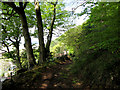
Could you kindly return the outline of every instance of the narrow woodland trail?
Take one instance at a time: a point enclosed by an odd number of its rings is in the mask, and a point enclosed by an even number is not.
[[[68,66],[73,63],[71,62],[73,61],[67,60],[65,62],[61,62],[61,64],[56,65],[51,68],[47,67],[49,68],[46,68],[46,71],[42,73],[42,81],[41,79],[39,83],[38,81],[33,84],[31,88],[39,88],[43,89],[52,88],[78,88],[82,85],[78,82],[74,80],[76,79],[71,76],[69,71],[70,71],[69,67]]]
[[[65,60],[60,62],[55,65],[49,66],[51,67],[46,66],[46,67],[40,69],[38,68],[35,70],[25,72],[17,75],[13,77],[12,83],[10,80],[7,80],[4,84],[3,88],[5,88],[2,90],[15,89],[13,90],[30,89],[40,89],[57,88],[79,88],[81,87],[81,83],[78,78],[71,73],[70,72],[70,66],[68,65],[72,65],[72,61],[70,60]]]

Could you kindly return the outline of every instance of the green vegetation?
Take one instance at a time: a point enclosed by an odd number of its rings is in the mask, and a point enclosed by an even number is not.
[[[56,0],[56,2],[41,2],[40,6],[39,4],[40,3],[36,0],[35,3],[31,2],[11,2],[9,3],[5,2],[1,3],[2,5],[2,15],[1,17],[2,21],[1,26],[2,24],[2,46],[6,49],[3,51],[5,51],[3,55],[8,58],[11,58],[13,63],[16,64],[17,68],[21,69],[24,68],[33,68],[36,64],[40,64],[49,60],[49,56],[51,55],[50,50],[50,46],[53,34],[53,33],[56,34],[56,33],[55,29],[69,26],[68,21],[70,14],[68,11],[64,10],[65,4]],[[24,44],[25,50],[20,51],[21,38],[24,37],[25,44],[24,42]],[[31,42],[32,37],[37,38],[38,38],[39,42],[36,42],[40,44],[37,47],[35,42],[33,45]],[[31,31],[31,28],[35,29],[33,30],[35,31]],[[34,8],[38,6],[38,9]],[[43,42],[46,40],[46,43]],[[44,37],[45,35],[45,39],[44,41]]]
[[[120,39],[119,35],[120,31],[120,27],[119,11],[120,4],[118,3],[98,3],[98,5],[91,9],[91,13],[88,20],[81,26],[78,26],[69,30],[59,38],[63,39],[61,41],[71,49],[73,49],[75,55],[74,60],[74,65],[72,65],[72,72],[77,75],[83,82],[83,86],[85,87],[89,86],[93,88],[97,88],[95,87],[102,88],[119,88],[120,76],[119,78],[120,72],[119,73],[120,67],[120,45],[119,47]]]
[[[16,88],[20,87],[25,88],[25,87],[32,88],[43,88],[41,89],[50,88],[83,88],[87,89],[98,88],[120,88],[120,34],[119,36],[120,30],[120,3],[110,2],[99,2],[95,3],[91,2],[86,3],[87,6],[84,11],[80,14],[76,14],[76,18],[81,15],[88,14],[90,18],[81,25],[72,27],[59,37],[52,42],[51,39],[53,34],[56,29],[67,27],[68,22],[68,18],[71,14],[66,11],[62,7],[66,6],[62,3],[54,2],[49,3],[47,2],[43,3],[42,1],[39,8],[39,4],[36,0],[35,5],[36,8],[38,4],[39,9],[34,9],[33,3],[24,3],[24,5],[27,5],[25,12],[28,19],[26,21],[29,27],[36,27],[39,29],[29,35],[27,34],[29,37],[26,37],[25,33],[20,32],[20,36],[23,34],[24,38],[27,38],[25,41],[25,50],[18,54],[14,51],[17,50],[15,42],[9,43],[11,35],[16,38],[16,32],[10,31],[9,28],[3,28],[4,35],[3,40],[4,46],[8,45],[13,45],[14,49],[10,52],[11,51],[7,52],[6,57],[12,58],[16,57],[19,65],[23,68],[27,68],[27,71],[22,71],[18,73],[10,80],[5,81],[3,84],[5,89],[6,87],[12,88],[12,84]],[[26,41],[32,36],[37,37],[39,41],[39,48],[35,48],[38,46],[33,45],[29,42]],[[24,26],[23,22],[21,23],[16,22],[12,24],[16,26],[16,27],[11,29],[16,29],[17,25],[23,24]],[[44,45],[44,39],[43,34],[47,37],[47,41]],[[8,5],[13,8],[13,3],[5,3]],[[24,7],[19,3],[19,8]],[[20,12],[16,10],[20,16],[22,17]],[[9,23],[7,27],[11,27],[11,23]],[[21,29],[25,32],[25,26]],[[29,20],[31,17],[34,22]],[[5,23],[7,26],[7,20]],[[6,34],[5,31],[9,31]],[[35,10],[36,12],[36,18],[35,15]],[[15,17],[12,20],[14,21]],[[32,15],[30,14],[28,13],[32,13]],[[11,56],[8,55],[11,54]],[[19,48],[19,43],[18,46]],[[32,12],[33,9],[33,13]]]

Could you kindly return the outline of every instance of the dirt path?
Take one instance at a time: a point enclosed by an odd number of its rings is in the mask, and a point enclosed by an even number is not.
[[[62,62],[62,63],[55,66],[51,68],[46,68],[46,71],[42,73],[42,78],[41,82],[43,82],[38,84],[38,82],[34,83],[33,88],[39,88],[43,89],[52,88],[79,88],[81,84],[77,81],[75,79],[72,75],[71,77],[69,70],[70,72],[70,68],[68,66],[73,62],[69,60],[65,61],[67,62]]]
[[[57,88],[80,88],[81,86],[81,84],[77,78],[70,73],[70,70],[69,65],[73,64],[72,63],[72,61],[71,60],[67,60],[64,62],[59,62],[59,64],[53,65],[50,67],[45,67],[40,69],[42,70],[38,71],[31,71],[20,74],[15,77],[14,78],[12,83],[10,80],[6,81],[6,84],[4,84],[4,90],[13,89],[13,86],[15,90],[23,88],[23,89],[27,89],[25,88],[29,89],[33,88],[34,90],[34,88],[39,89]],[[35,79],[32,79],[34,75]],[[37,70],[39,70],[38,68]]]

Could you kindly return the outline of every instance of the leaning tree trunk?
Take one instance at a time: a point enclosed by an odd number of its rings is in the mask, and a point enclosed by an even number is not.
[[[38,32],[39,46],[39,61],[38,62],[39,64],[43,62],[44,60],[45,62],[45,50],[44,41],[43,28],[42,20],[40,8],[39,3],[37,0],[35,0],[35,6],[36,14],[37,22]]]
[[[4,3],[9,5],[11,7],[19,14],[23,29],[23,34],[25,41],[25,45],[27,56],[27,58],[29,62],[30,67],[29,65],[30,69],[31,68],[36,64],[35,59],[33,53],[32,45],[31,44],[31,40],[28,29],[27,21],[26,16],[24,10],[25,9],[28,2],[25,2],[24,6],[23,3],[24,2],[19,2],[19,6],[21,7],[17,7],[14,2],[4,2]]]
[[[20,16],[21,21],[23,29],[23,34],[25,41],[25,46],[27,54],[27,58],[29,61],[30,68],[31,68],[36,64],[35,59],[33,53],[33,49],[32,48],[30,35],[29,35],[27,22],[24,10],[23,8],[21,11],[21,14],[19,14]]]
[[[47,37],[46,52],[46,58],[49,56],[50,52],[50,46],[52,38],[53,31],[53,27],[55,22],[56,16],[56,6],[58,2],[58,0],[57,0],[55,4],[52,5],[54,5],[53,16],[51,22],[51,24],[48,36]]]

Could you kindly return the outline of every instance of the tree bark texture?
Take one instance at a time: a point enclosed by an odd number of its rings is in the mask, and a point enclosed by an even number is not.
[[[33,49],[32,48],[30,35],[28,30],[28,26],[26,16],[24,10],[26,6],[27,3],[24,4],[24,7],[22,2],[19,2],[20,7],[15,7],[17,6],[13,3],[15,2],[6,2],[6,4],[7,4],[11,7],[18,13],[22,24],[23,30],[23,34],[25,41],[25,45],[27,56],[27,58],[29,62],[30,67],[29,65],[30,69],[31,68],[36,64],[35,59],[33,53]]]
[[[45,57],[48,57],[50,52],[50,46],[52,38],[53,30],[54,23],[56,18],[56,7],[58,0],[57,0],[55,4],[52,5],[54,5],[53,16],[51,22],[51,24],[48,36],[47,37],[46,52],[47,56]]]
[[[39,3],[37,0],[35,0],[35,6],[36,14],[37,22],[38,32],[39,46],[39,63],[38,61],[39,64],[43,62],[44,60],[45,62],[45,51],[44,40],[43,27],[41,13]]]
[[[22,8],[20,15],[19,13],[21,21],[23,29],[23,34],[25,41],[25,46],[27,54],[27,59],[29,60],[29,64],[31,68],[32,67],[36,64],[35,59],[33,53],[32,45],[31,44],[31,40],[28,30],[27,20],[25,14],[24,10]]]
[[[16,49],[16,52],[17,56],[16,56],[10,52],[9,47],[5,42],[3,39],[3,46],[4,44],[7,49],[7,51],[12,59],[15,60],[16,60],[17,67],[20,69],[22,68],[20,60],[19,51],[19,47],[20,41],[18,40],[19,34],[18,36],[15,40],[14,42],[9,36],[8,40],[11,41]],[[3,25],[2,24],[3,33],[7,33],[6,27]],[[17,57],[17,58],[16,59],[16,57]]]
[[[19,50],[20,52],[19,47],[19,42],[15,43],[17,44],[16,48],[17,54],[17,60],[18,68],[22,69],[22,66],[20,60],[21,62],[20,58],[20,54]]]

